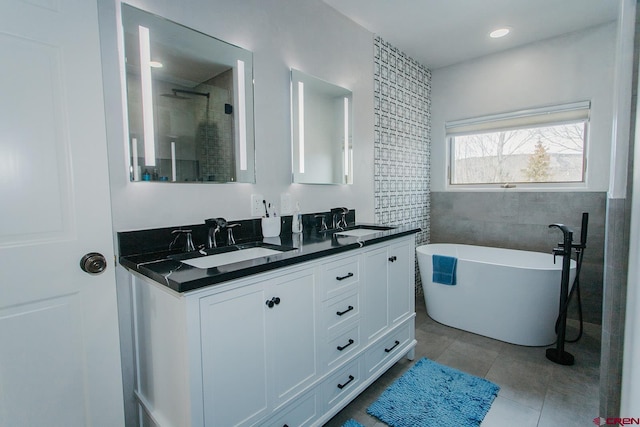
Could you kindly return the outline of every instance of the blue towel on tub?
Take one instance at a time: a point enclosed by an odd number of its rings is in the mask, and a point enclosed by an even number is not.
[[[432,279],[433,282],[451,286],[456,285],[456,278],[457,258],[448,256],[437,255],[433,254],[432,257],[433,270]]]

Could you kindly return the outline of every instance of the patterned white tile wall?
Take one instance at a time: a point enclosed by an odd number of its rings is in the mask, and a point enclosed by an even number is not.
[[[379,37],[374,39],[374,107],[375,111],[374,126],[375,137],[374,146],[374,175],[375,219],[377,223],[419,226],[422,231],[416,235],[416,246],[430,241],[430,161],[431,127],[431,71]],[[419,276],[416,269],[416,279],[419,284]]]
[[[374,107],[375,111],[374,126],[375,139],[374,144],[374,177],[375,217],[377,223],[419,226],[422,231],[416,235],[416,245],[428,242],[430,233],[430,175],[431,71],[379,37],[374,39]]]

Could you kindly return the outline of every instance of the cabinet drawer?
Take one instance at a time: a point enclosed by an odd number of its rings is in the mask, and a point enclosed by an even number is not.
[[[361,348],[360,337],[360,331],[359,322],[356,325],[328,341],[326,351],[326,356],[327,366],[330,368],[346,358],[357,350]]]
[[[344,398],[351,393],[351,391],[359,386],[363,380],[361,365],[361,358],[357,358],[337,371],[326,380],[323,384],[324,397],[327,404],[327,410],[340,402]]]
[[[322,274],[322,282],[323,298],[326,300],[349,288],[357,285],[360,279],[360,264],[358,256],[350,256],[335,261],[329,262],[323,265]]]
[[[360,316],[360,293],[356,290],[345,295],[341,295],[324,303],[323,316],[323,321],[329,337],[335,335],[336,331],[344,328],[358,320]]]
[[[260,423],[261,426],[280,427],[302,427],[311,425],[313,421],[317,419],[320,414],[320,403],[318,394],[315,389],[304,395],[278,412],[276,416],[265,423]]]
[[[386,361],[392,358],[405,347],[411,337],[411,331],[413,327],[413,319],[411,319],[403,325],[389,334],[385,335],[375,346],[366,352],[366,371],[367,377],[382,367]]]

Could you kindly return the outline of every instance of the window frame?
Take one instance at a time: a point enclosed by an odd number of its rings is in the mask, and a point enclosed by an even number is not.
[[[588,189],[588,152],[590,132],[591,106],[591,101],[579,101],[575,102],[534,108],[445,122],[446,166],[445,187],[446,191],[467,191],[471,190],[494,191],[503,191],[507,189],[524,190],[553,191],[584,189]],[[582,155],[582,180],[578,181],[486,183],[467,183],[459,184],[451,183],[454,169],[454,151],[453,146],[455,137],[464,135],[486,133],[520,129],[558,125],[581,122],[585,125]]]

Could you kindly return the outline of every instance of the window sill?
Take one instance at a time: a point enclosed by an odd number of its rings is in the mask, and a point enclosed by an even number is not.
[[[453,192],[583,192],[596,191],[589,188],[586,183],[575,183],[539,184],[531,184],[519,183],[517,184],[509,184],[514,186],[512,187],[504,188],[502,184],[468,184],[446,185],[444,191]]]

